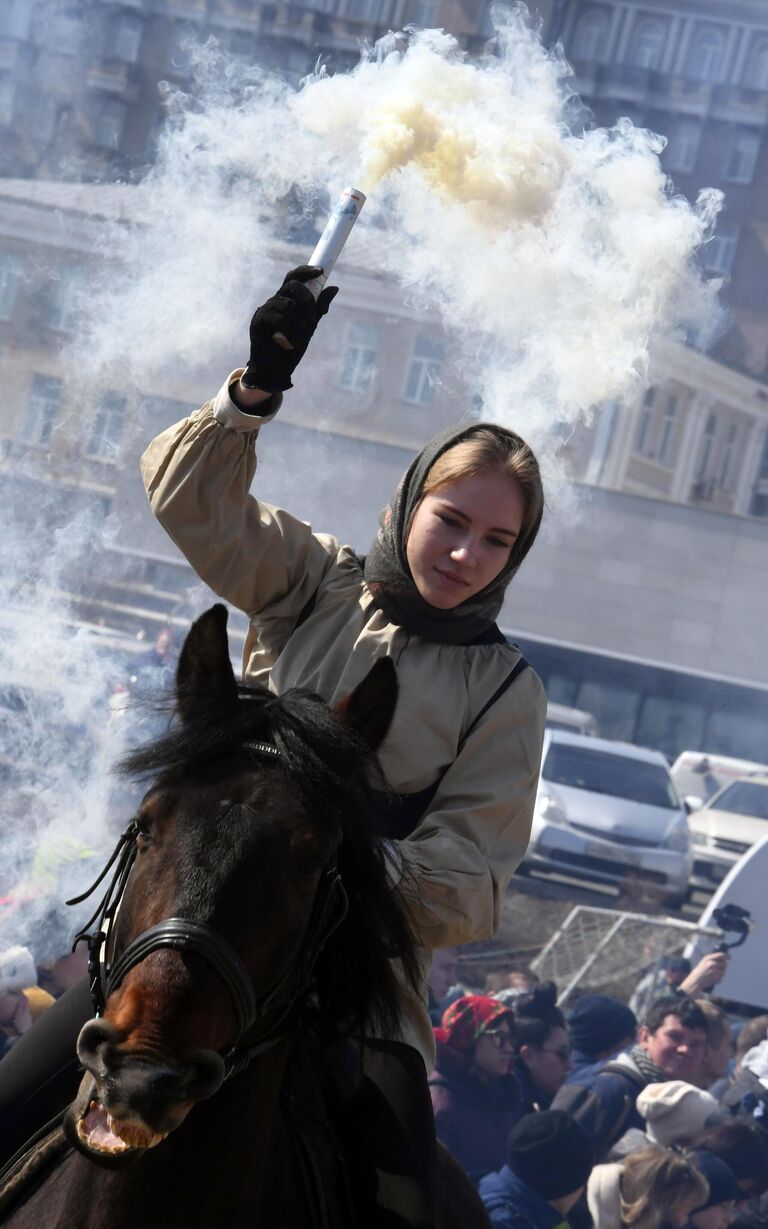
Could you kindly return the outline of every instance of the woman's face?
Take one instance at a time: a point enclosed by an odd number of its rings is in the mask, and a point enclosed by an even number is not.
[[[535,1089],[548,1097],[553,1097],[562,1085],[572,1065],[570,1041],[566,1030],[560,1027],[552,1029],[542,1046],[538,1047],[527,1045],[521,1047],[520,1056],[528,1070]]]
[[[436,609],[450,610],[477,594],[496,578],[508,562],[512,547],[523,526],[525,515],[525,500],[519,484],[501,469],[497,468],[457,479],[426,495],[417,508],[406,544],[407,562],[420,596]]]
[[[696,1201],[689,1199],[674,1205],[665,1217],[663,1223],[666,1229],[683,1229],[688,1224],[694,1209]]]
[[[509,1074],[513,1057],[513,1042],[510,1022],[502,1019],[498,1024],[482,1033],[475,1043],[472,1059],[475,1066],[488,1078],[498,1078]]]
[[[697,1229],[727,1229],[733,1219],[735,1208],[735,1201],[731,1200],[694,1213],[690,1217],[691,1224]]]

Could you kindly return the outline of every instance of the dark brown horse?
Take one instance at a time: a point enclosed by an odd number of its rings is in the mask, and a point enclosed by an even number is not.
[[[177,679],[178,729],[131,757],[128,769],[153,776],[153,783],[119,845],[92,936],[92,988],[99,1014],[81,1030],[77,1053],[86,1074],[63,1123],[14,1168],[0,1193],[0,1224],[19,1229],[186,1229],[266,1225],[350,1229],[358,1224],[359,1192],[327,1113],[329,1099],[357,1086],[359,1048],[342,1039],[396,1029],[401,997],[393,956],[405,980],[417,985],[419,969],[402,899],[389,885],[386,846],[370,832],[370,793],[373,752],[385,735],[396,703],[397,685],[392,663],[380,660],[344,705],[333,712],[312,695],[238,687],[229,662],[225,609],[218,605],[196,621],[182,650]],[[471,1183],[444,1153],[441,1158],[441,1225],[488,1225]],[[394,1164],[408,1172],[407,1140]]]

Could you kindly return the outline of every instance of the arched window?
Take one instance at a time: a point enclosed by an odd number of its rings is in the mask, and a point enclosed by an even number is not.
[[[743,83],[746,87],[761,90],[768,90],[768,38],[764,38],[751,48],[747,58],[743,79]]]
[[[587,61],[602,61],[606,60],[609,25],[609,16],[604,10],[596,9],[591,9],[581,14],[577,23],[570,52],[574,60]]]
[[[723,52],[724,40],[721,32],[712,28],[704,28],[696,32],[690,45],[686,60],[686,75],[693,79],[701,81],[711,81],[715,80],[719,70]]]
[[[629,63],[637,67],[649,69],[658,69],[661,63],[666,37],[666,27],[663,22],[651,19],[640,20],[634,32],[629,55]]]

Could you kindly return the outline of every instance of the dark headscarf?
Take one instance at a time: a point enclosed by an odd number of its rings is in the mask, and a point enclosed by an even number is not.
[[[514,543],[507,563],[498,576],[479,592],[450,610],[438,609],[424,600],[419,593],[408,566],[406,552],[406,535],[414,512],[422,496],[425,481],[436,460],[452,447],[482,430],[490,431],[522,448],[526,445],[514,432],[494,424],[477,423],[450,428],[433,438],[414,459],[382,515],[378,535],[365,561],[364,579],[376,602],[389,619],[432,642],[450,644],[469,644],[491,628],[501,608],[506,588],[533,544],[541,521],[541,511],[533,521],[526,523]]]

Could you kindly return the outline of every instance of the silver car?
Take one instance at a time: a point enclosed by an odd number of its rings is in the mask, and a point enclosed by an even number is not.
[[[618,885],[627,880],[646,885],[669,903],[680,903],[687,895],[692,867],[691,842],[685,805],[681,802],[671,778],[667,761],[661,753],[627,744],[551,730],[545,734],[542,768],[526,865],[531,869],[540,868]]]

